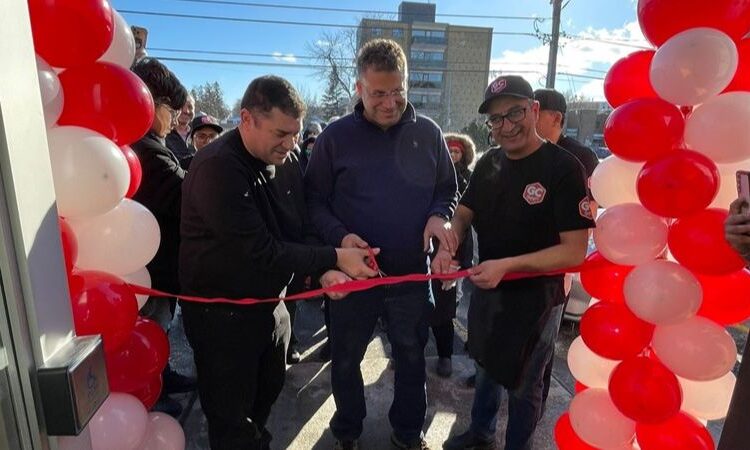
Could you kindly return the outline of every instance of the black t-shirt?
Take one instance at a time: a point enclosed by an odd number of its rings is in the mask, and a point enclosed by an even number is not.
[[[595,169],[599,163],[599,159],[593,150],[573,138],[562,135],[558,141],[557,145],[568,151],[579,160],[584,167],[587,179],[591,177]]]
[[[515,256],[533,252],[559,244],[559,233],[594,227],[590,209],[586,185],[579,161],[573,155],[546,141],[537,151],[519,160],[508,159],[504,152],[498,148],[491,149],[478,161],[466,192],[460,202],[474,212],[473,226],[478,234],[479,261]]]

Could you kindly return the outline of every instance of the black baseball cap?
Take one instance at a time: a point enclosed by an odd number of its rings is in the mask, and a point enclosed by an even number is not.
[[[540,103],[540,110],[545,110],[558,111],[565,115],[567,110],[566,98],[559,92],[553,89],[545,89],[547,88],[534,91],[534,99]]]
[[[213,128],[217,133],[221,134],[223,131],[223,127],[220,126],[217,119],[209,115],[202,115],[194,118],[190,125],[191,129],[191,136],[199,129],[206,127]]]
[[[503,96],[510,96],[529,99],[534,99],[534,93],[530,84],[522,77],[515,75],[505,75],[497,78],[491,82],[485,91],[484,100],[477,111],[481,114],[486,113],[490,103],[496,98]]]

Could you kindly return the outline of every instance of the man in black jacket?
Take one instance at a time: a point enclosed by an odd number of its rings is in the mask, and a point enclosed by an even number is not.
[[[180,279],[185,293],[204,297],[245,298],[278,298],[296,287],[290,285],[310,274],[325,272],[320,282],[325,286],[350,279],[345,274],[331,269],[337,266],[352,277],[363,278],[377,275],[364,263],[369,251],[362,249],[343,249],[305,244],[312,241],[304,202],[302,171],[293,152],[306,108],[288,81],[268,75],[252,81],[242,99],[241,122],[237,129],[228,132],[196,154],[183,186],[180,261]],[[282,301],[251,305],[183,303],[183,318],[187,336],[194,351],[201,404],[208,422],[211,449],[268,449],[271,436],[265,428],[271,407],[284,385],[286,349],[289,341],[289,315]]]
[[[192,145],[188,146],[187,142],[193,131],[191,123],[195,116],[195,101],[192,96],[188,93],[186,100],[179,110],[175,125],[165,138],[166,145],[175,155],[180,161],[186,158],[193,156],[197,149]]]
[[[155,256],[147,266],[154,289],[175,293],[180,291],[177,268],[178,259],[181,186],[186,172],[181,167],[178,159],[165,144],[165,138],[173,128],[182,105],[186,102],[187,92],[175,75],[155,58],[144,58],[133,67],[133,71],[144,81],[154,100],[155,108],[154,121],[150,130],[145,136],[131,146],[138,157],[143,171],[142,183],[133,198],[151,211],[159,224],[161,236],[159,248]],[[182,408],[176,401],[170,399],[167,394],[195,389],[195,381],[172,370],[168,365],[163,375],[164,388],[157,409],[175,416],[179,415]],[[151,298],[143,308],[141,314],[155,320],[168,332],[175,307],[175,299]]]

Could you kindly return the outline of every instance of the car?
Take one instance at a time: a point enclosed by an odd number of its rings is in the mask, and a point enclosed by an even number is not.
[[[579,273],[572,274],[572,284],[570,289],[568,301],[564,313],[564,319],[571,321],[578,322],[591,304],[592,296],[586,292],[581,282]],[[593,253],[596,249],[592,234],[589,239],[587,254]],[[603,211],[601,208],[599,214]]]

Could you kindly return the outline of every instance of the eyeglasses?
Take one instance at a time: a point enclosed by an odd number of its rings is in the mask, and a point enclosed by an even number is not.
[[[497,129],[502,128],[505,120],[509,120],[513,125],[525,119],[526,115],[527,107],[522,108],[516,108],[503,115],[497,114],[490,116],[485,122],[488,128],[493,129]]]
[[[173,109],[172,107],[165,103],[161,103],[157,106],[163,106],[168,110],[170,114],[172,119],[175,120],[180,115],[181,111]]]
[[[397,100],[404,98],[406,94],[406,90],[402,88],[401,89],[397,89],[390,92],[377,91],[372,93],[368,91],[368,95],[373,98],[377,100],[384,100],[387,98],[392,97]]]

